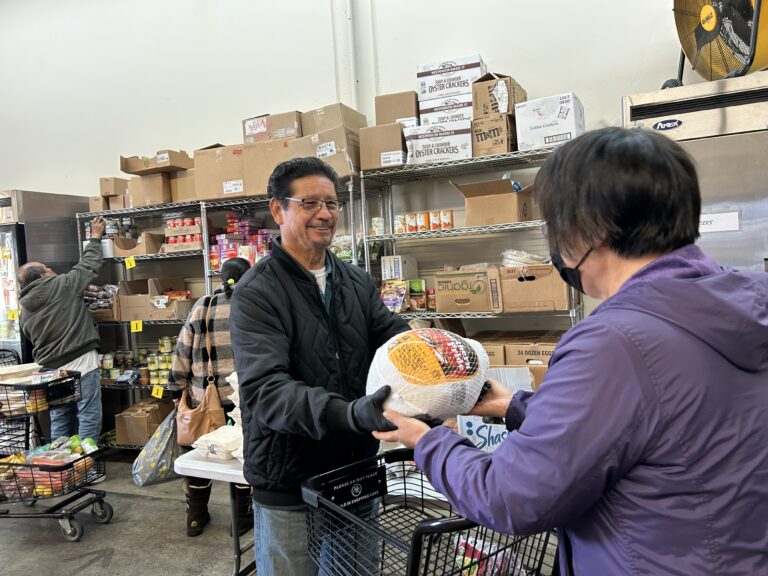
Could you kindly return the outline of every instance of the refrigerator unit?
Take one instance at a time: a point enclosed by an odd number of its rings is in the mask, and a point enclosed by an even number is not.
[[[17,190],[0,192],[0,283],[2,287],[0,298],[0,349],[15,350],[23,363],[32,362],[31,345],[21,334],[19,324],[20,307],[18,302],[19,288],[16,276],[20,266],[28,262],[42,262],[58,273],[67,273],[79,260],[77,229],[75,213],[88,211],[88,197]]]

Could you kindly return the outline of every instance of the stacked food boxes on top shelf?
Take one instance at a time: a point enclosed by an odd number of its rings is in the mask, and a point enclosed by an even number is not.
[[[575,94],[567,93],[529,101],[527,91],[510,75],[489,72],[480,54],[420,65],[417,69],[417,90],[376,96],[376,126],[361,130],[362,170],[373,170],[407,164],[428,164],[551,146],[573,138],[584,131],[584,116],[581,104]]]

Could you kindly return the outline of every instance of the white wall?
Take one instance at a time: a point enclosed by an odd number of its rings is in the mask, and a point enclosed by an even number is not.
[[[589,127],[620,123],[621,95],[658,89],[664,80],[675,75],[679,50],[670,2],[635,0],[608,3],[603,0],[532,2],[501,0],[327,0],[135,0],[131,2],[103,0],[0,0],[0,189],[21,188],[86,195],[97,194],[97,177],[119,174],[118,155],[149,154],[162,147],[193,149],[215,142],[230,144],[240,141],[240,120],[251,115],[320,106],[342,98],[352,105],[354,98],[373,123],[373,95],[414,88],[416,64],[479,52],[493,71],[512,74],[533,97],[572,90],[583,100]],[[355,32],[351,40],[346,36],[344,5],[352,6]]]

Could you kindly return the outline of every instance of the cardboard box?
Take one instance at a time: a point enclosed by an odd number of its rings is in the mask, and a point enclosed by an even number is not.
[[[504,312],[562,311],[569,309],[568,287],[562,279],[556,269],[550,264],[541,264],[522,267],[503,267],[499,269],[504,307]]]
[[[547,367],[551,357],[563,332],[559,331],[550,331],[548,332],[507,333],[502,336],[505,342],[505,364],[509,366],[540,366]]]
[[[247,196],[263,196],[267,195],[268,184],[269,178],[277,165],[291,158],[287,140],[273,140],[244,145],[243,152],[244,186]]]
[[[165,237],[161,234],[156,234],[143,232],[138,239],[119,237],[114,238],[114,249],[115,257],[123,257],[145,255],[155,254],[159,253]]]
[[[165,290],[185,290],[185,283],[183,278],[153,278],[140,280],[124,281],[120,282],[118,296],[121,321],[142,320],[162,320],[185,319],[191,307],[191,301],[176,300],[168,303],[165,308],[158,308],[152,303],[154,298],[162,296]]]
[[[426,126],[404,129],[406,143],[408,155],[407,164],[425,164],[471,158],[472,152],[471,121],[453,123],[442,126]]]
[[[419,106],[418,97],[415,91],[408,91],[404,92],[380,95],[375,97],[375,105],[376,125],[386,125],[394,123],[401,123],[405,127],[413,127],[419,125]]]
[[[188,226],[184,226],[168,228],[164,228],[164,235],[166,238],[172,236],[181,236],[198,234],[202,234],[202,227],[199,225],[192,225]]]
[[[119,303],[119,299],[116,295],[111,298],[111,307],[107,309],[90,310],[90,313],[93,320],[97,322],[116,321],[120,321]]]
[[[171,189],[169,175],[164,173],[158,173],[145,176],[139,176],[130,179],[128,186],[128,194],[130,195],[132,207],[139,207],[143,206],[167,203],[171,202]]]
[[[106,198],[110,210],[116,210],[121,209],[132,208],[132,197],[128,194],[117,196],[111,196]]]
[[[89,212],[98,212],[102,211],[109,210],[108,202],[108,198],[101,196],[93,196],[89,198]]]
[[[164,172],[173,172],[181,170],[185,170],[193,167],[193,161],[186,152],[182,151],[166,150],[159,150],[155,156],[151,157],[138,157],[138,156],[126,157],[120,156],[120,170],[126,173],[137,175],[146,175]]]
[[[528,366],[528,369],[532,376],[534,381],[532,387],[534,391],[540,387],[547,372],[549,366]]]
[[[251,143],[279,139],[294,139],[302,136],[301,112],[296,111],[292,111],[278,114],[268,114],[242,120],[244,143]]]
[[[115,416],[116,438],[118,444],[126,445],[143,446],[149,439],[173,408],[173,404],[169,402],[164,403],[151,399],[145,399],[131,406],[121,413]]]
[[[100,191],[100,195],[105,197],[112,196],[122,195],[127,193],[128,180],[123,178],[109,177],[103,177],[99,179]]]
[[[419,101],[452,96],[463,94],[472,93],[472,83],[485,74],[487,70],[484,62],[479,54],[445,61],[418,65],[417,70],[417,90]]]
[[[308,111],[301,114],[302,133],[306,136],[311,134],[328,130],[341,126],[343,126],[356,133],[361,128],[367,126],[367,121],[365,115],[341,103],[336,103],[317,109]]]
[[[515,104],[518,148],[521,151],[544,147],[555,146],[575,138],[585,132],[585,122],[582,104],[573,92],[570,92]]]
[[[164,244],[161,249],[161,253],[172,253],[189,251],[202,250],[203,248],[203,243],[200,241],[195,241],[191,242],[184,242],[172,244]]]
[[[195,173],[194,168],[173,173],[170,176],[170,186],[172,202],[184,202],[197,200],[195,181]]]
[[[370,170],[406,164],[407,154],[403,132],[403,127],[399,122],[390,124],[380,125],[360,129],[360,158],[362,170]]]
[[[288,151],[291,158],[314,156],[322,159],[334,168],[340,178],[348,177],[356,174],[360,165],[359,137],[357,132],[341,126],[332,129],[307,135],[298,139],[288,141]]]
[[[243,160],[243,144],[230,146],[218,146],[197,150],[194,155],[195,181],[196,195],[199,200],[228,198],[241,196],[245,195]]]
[[[420,126],[433,125],[442,125],[453,122],[471,121],[473,119],[472,98],[472,94],[461,94],[456,96],[427,100],[420,102]]]
[[[394,256],[382,256],[381,261],[382,280],[409,280],[418,278],[418,262],[414,257],[405,255],[396,255]]]
[[[505,343],[502,332],[486,331],[470,337],[480,343],[488,355],[491,366],[503,366],[505,363]]]
[[[473,83],[472,90],[473,114],[475,119],[485,116],[497,114],[514,114],[516,104],[527,101],[527,93],[517,81],[507,75],[495,73],[489,73],[480,77]]]
[[[498,114],[474,119],[472,125],[473,157],[477,157],[495,154],[502,154],[516,150],[516,131],[514,118],[507,114]]]
[[[524,221],[533,219],[533,187],[529,186],[518,192],[513,190],[513,181],[504,179],[475,183],[459,184],[452,182],[450,183],[465,196],[465,214],[466,226],[482,226]]]
[[[468,271],[443,271],[435,274],[437,312],[450,313],[473,312],[488,312],[501,313],[503,309],[502,296],[498,269],[494,268],[480,270]]]

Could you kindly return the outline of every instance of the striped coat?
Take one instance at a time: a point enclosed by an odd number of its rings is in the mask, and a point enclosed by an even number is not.
[[[228,397],[234,390],[225,380],[235,369],[234,359],[229,328],[230,306],[230,296],[223,285],[214,291],[213,295],[199,299],[193,307],[179,335],[173,358],[172,369],[174,382],[183,389],[187,388],[193,405],[197,405],[203,398],[208,371],[208,353],[206,345],[206,316],[209,305],[211,309],[208,322],[211,338],[211,359],[220,399],[223,405],[232,405]]]

